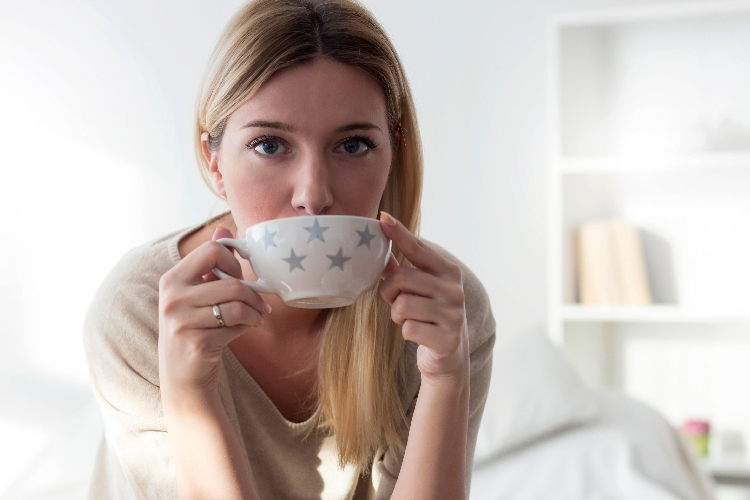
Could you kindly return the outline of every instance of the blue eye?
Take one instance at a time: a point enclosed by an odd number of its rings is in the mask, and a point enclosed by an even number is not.
[[[265,155],[273,155],[278,153],[283,152],[287,149],[284,145],[277,141],[265,141],[259,145],[254,148],[258,153]]]
[[[260,155],[269,156],[276,155],[287,151],[289,149],[278,139],[273,137],[263,136],[250,142],[247,146],[250,149],[252,149]]]
[[[342,142],[334,151],[344,152],[353,155],[361,155],[378,146],[371,141],[371,140],[365,137],[349,137]]]
[[[347,141],[340,146],[344,151],[350,154],[355,154],[360,153],[367,149],[367,146],[363,142],[359,141]]]

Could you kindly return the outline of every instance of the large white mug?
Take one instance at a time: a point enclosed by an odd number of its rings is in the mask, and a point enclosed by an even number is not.
[[[381,231],[378,220],[362,217],[338,215],[292,217],[270,220],[254,225],[247,229],[244,239],[221,238],[217,242],[237,251],[240,256],[250,261],[258,281],[241,281],[257,292],[276,294],[287,304],[294,307],[319,309],[340,307],[352,304],[366,290],[375,284],[388,262],[391,250],[391,242]],[[214,274],[223,279],[231,278],[229,274],[214,268]]]

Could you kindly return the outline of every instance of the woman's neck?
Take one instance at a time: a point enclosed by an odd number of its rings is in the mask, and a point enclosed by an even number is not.
[[[272,312],[266,315],[263,324],[253,329],[260,336],[267,337],[269,346],[276,342],[281,345],[298,340],[303,342],[318,337],[324,326],[329,310],[311,309],[304,309],[287,306],[279,296],[267,294],[261,294],[264,300],[272,306]]]

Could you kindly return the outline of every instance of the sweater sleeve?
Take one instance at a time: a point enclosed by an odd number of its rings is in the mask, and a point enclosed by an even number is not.
[[[105,434],[102,449],[107,449],[107,461],[97,461],[91,486],[91,491],[131,491],[127,498],[146,499],[177,499],[176,477],[161,404],[158,368],[158,283],[161,275],[170,265],[167,253],[148,246],[130,252],[120,262],[100,286],[91,304],[84,323],[83,340],[93,390],[105,421]]]
[[[478,431],[488,393],[492,369],[492,356],[495,339],[495,321],[491,311],[490,302],[484,287],[474,273],[455,257],[434,243],[426,242],[443,256],[461,266],[462,272],[466,314],[470,348],[470,393],[466,459],[466,498],[469,498],[474,453]],[[397,456],[390,449],[373,462],[373,481],[377,486],[376,500],[385,500],[391,498],[404,456]],[[407,350],[414,359],[411,381],[414,396],[408,408],[406,415],[410,425],[416,405],[419,382],[421,376],[416,365],[416,346]]]

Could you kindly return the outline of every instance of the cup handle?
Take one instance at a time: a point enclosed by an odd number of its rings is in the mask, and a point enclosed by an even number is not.
[[[241,257],[247,260],[250,260],[250,255],[246,246],[245,240],[234,239],[230,238],[221,238],[215,241],[225,246],[236,250]],[[244,284],[253,290],[259,293],[276,294],[275,290],[261,278],[256,281],[239,280]],[[221,279],[229,279],[234,277],[215,267],[212,272]]]

